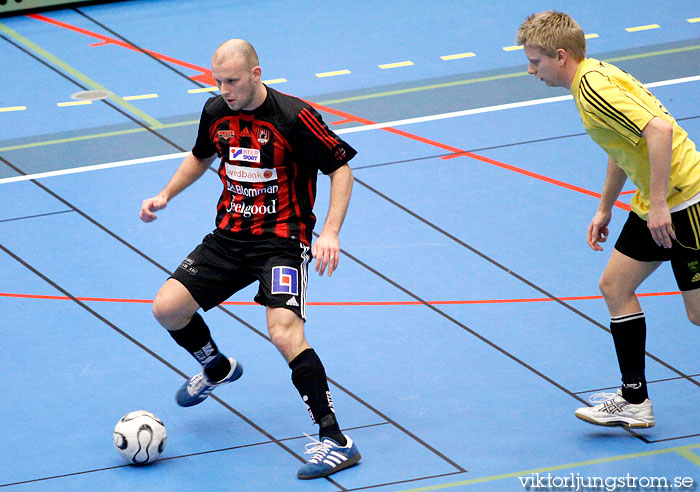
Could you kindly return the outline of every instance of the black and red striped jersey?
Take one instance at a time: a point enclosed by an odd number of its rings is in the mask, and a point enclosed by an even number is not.
[[[266,100],[254,111],[232,111],[221,96],[212,97],[205,104],[200,121],[197,139],[192,151],[195,157],[206,159],[217,153],[221,160],[218,172],[223,184],[223,190],[218,202],[216,222],[217,229],[240,238],[282,237],[298,239],[310,246],[316,218],[313,212],[318,171],[328,175],[348,162],[357,152],[328,128],[320,114],[307,103],[298,98],[284,94],[268,87]]]

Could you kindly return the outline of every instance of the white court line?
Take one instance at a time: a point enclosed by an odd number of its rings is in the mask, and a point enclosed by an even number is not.
[[[16,182],[58,176],[105,169],[127,166],[178,158],[184,158],[190,152],[177,153],[148,157],[115,162],[102,164],[65,169],[40,173],[30,174],[7,178],[0,179],[0,184]]]
[[[420,117],[398,120],[387,122],[342,129],[335,131],[335,133],[340,134],[352,133],[405,125],[458,117],[489,112],[499,111],[509,109],[562,101],[572,99],[572,96],[563,96],[519,102],[466,110],[452,112]]]
[[[573,99],[572,95],[538,99],[492,106],[427,116],[398,120],[387,122],[342,129],[335,132],[336,134],[352,133],[405,125],[458,117],[517,108],[563,101]],[[645,84],[645,86],[651,88],[684,83],[692,82],[700,80],[700,75]]]
[[[539,99],[472,109],[434,115],[405,119],[341,129],[335,131],[336,134],[346,134],[385,128],[458,117],[517,108],[563,101],[572,99],[571,95]],[[184,152],[115,162],[33,174],[0,179],[0,184],[71,174],[140,164],[170,159],[183,158],[190,152]],[[700,81],[700,76],[687,77],[645,84],[645,86],[651,88]]]

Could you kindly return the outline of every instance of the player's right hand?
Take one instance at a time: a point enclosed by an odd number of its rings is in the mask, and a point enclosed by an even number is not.
[[[167,204],[167,199],[161,195],[157,195],[157,196],[143,200],[142,207],[140,213],[140,219],[145,222],[150,222],[154,221],[157,217],[154,212],[166,208]]]
[[[612,216],[611,212],[606,212],[598,211],[589,225],[587,239],[588,245],[595,251],[603,251],[603,247],[598,244],[606,241],[609,233],[608,226]]]

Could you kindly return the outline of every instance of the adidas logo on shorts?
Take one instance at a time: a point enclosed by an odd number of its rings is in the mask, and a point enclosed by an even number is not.
[[[286,303],[286,305],[295,307],[299,307],[299,305],[295,297],[291,297]]]

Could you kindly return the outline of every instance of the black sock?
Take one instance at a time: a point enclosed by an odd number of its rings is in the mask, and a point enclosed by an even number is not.
[[[178,330],[168,331],[171,337],[175,340],[177,344],[186,349],[203,367],[204,372],[211,381],[219,381],[229,374],[231,367],[229,360],[220,352],[211,337],[210,332],[208,327],[199,313],[195,313],[189,323],[184,327]]]
[[[292,381],[306,405],[313,422],[320,424],[319,439],[322,440],[327,437],[332,439],[343,447],[347,442],[339,427],[336,417],[325,371],[321,361],[313,349],[307,349],[290,362],[289,366],[292,371]]]
[[[622,378],[622,396],[629,402],[635,404],[642,403],[648,396],[645,378],[645,350],[646,326],[644,313],[637,313],[613,317],[610,325]]]

